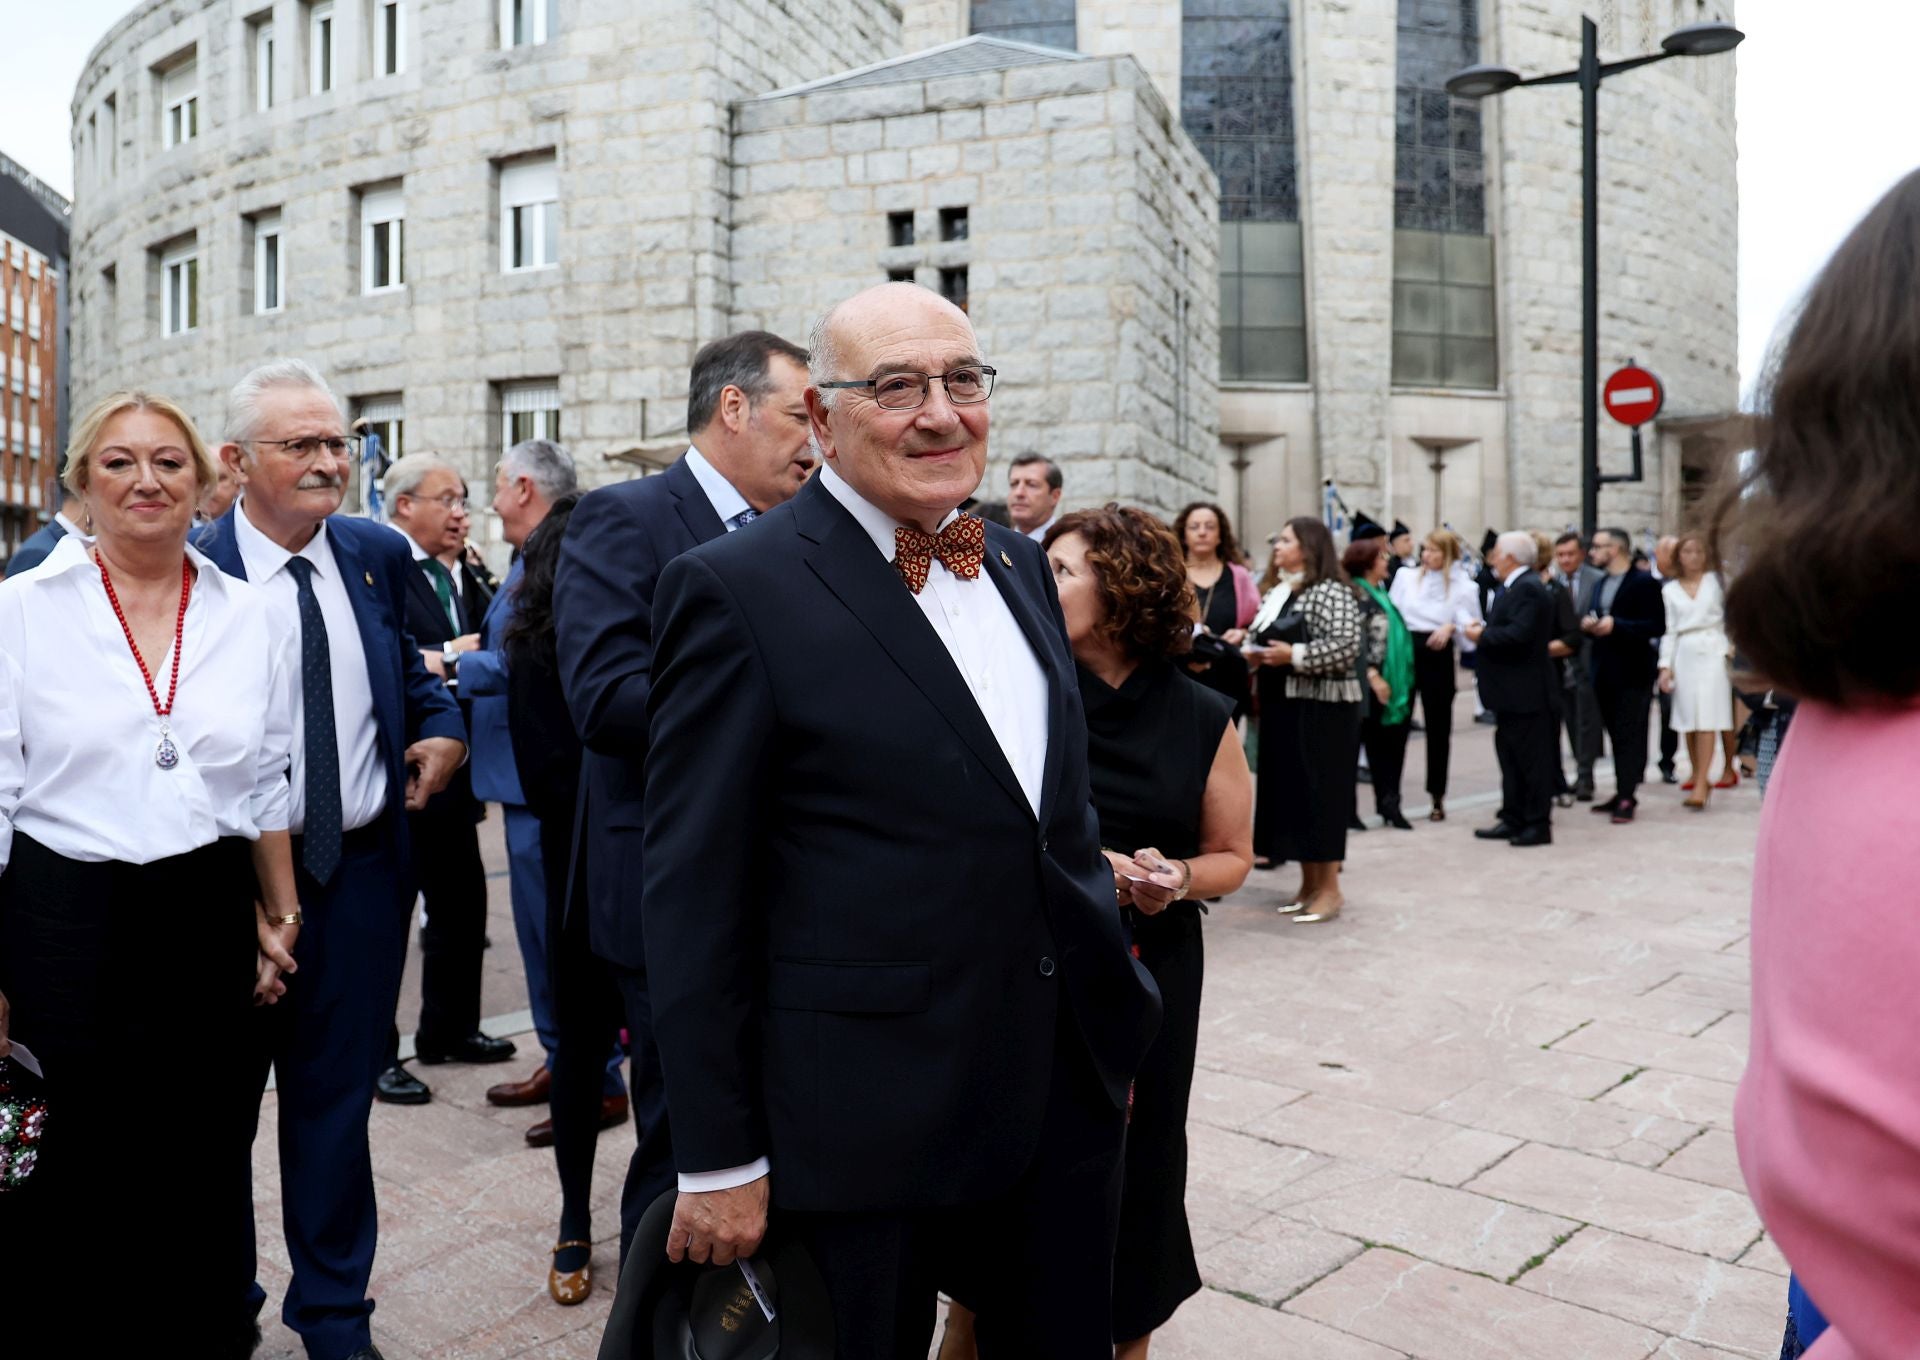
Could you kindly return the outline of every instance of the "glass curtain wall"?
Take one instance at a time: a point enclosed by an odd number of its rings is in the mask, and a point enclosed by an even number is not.
[[[1295,139],[1290,0],[1183,0],[1181,115],[1184,126],[1215,170],[1220,181],[1221,381],[1226,382],[1304,381],[1307,376],[1304,276]]]
[[[1065,50],[1075,50],[1077,46],[1076,0],[971,0],[969,32]]]
[[[1454,99],[1444,91],[1447,76],[1479,60],[1478,0],[1398,0],[1394,278],[1392,382],[1397,386],[1493,389],[1499,384],[1493,239],[1488,231],[1482,113],[1477,101]]]

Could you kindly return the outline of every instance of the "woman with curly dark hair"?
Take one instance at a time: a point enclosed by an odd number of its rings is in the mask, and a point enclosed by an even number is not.
[[[1191,679],[1177,663],[1190,646],[1195,602],[1177,540],[1161,522],[1143,510],[1113,506],[1065,514],[1043,540],[1053,569],[1088,724],[1092,796],[1120,907],[1130,927],[1136,954],[1159,984],[1165,1010],[1161,1027],[1135,1078],[1127,1137],[1113,1285],[1115,1360],[1144,1356],[1152,1335],[1201,1284],[1184,1206],[1187,1160],[1186,1117],[1195,1061],[1203,971],[1201,902],[1237,890],[1250,869],[1251,778],[1226,699]],[[968,1360],[973,1353],[966,1310],[953,1310],[941,1360]]]
[[[1183,508],[1173,521],[1173,533],[1185,556],[1187,575],[1198,599],[1197,627],[1193,648],[1180,664],[1201,683],[1234,701],[1236,720],[1246,712],[1250,695],[1249,673],[1238,649],[1261,598],[1236,542],[1230,520],[1220,505],[1197,501]]]
[[[1329,529],[1316,518],[1305,516],[1290,519],[1275,537],[1270,573],[1273,583],[1250,627],[1252,646],[1245,652],[1258,674],[1260,709],[1259,779],[1253,842],[1256,853],[1269,867],[1288,860],[1301,863],[1301,890],[1279,910],[1301,924],[1331,921],[1344,906],[1338,875],[1355,809],[1356,751],[1361,725],[1362,693],[1359,670],[1364,628],[1359,602],[1339,560]]]

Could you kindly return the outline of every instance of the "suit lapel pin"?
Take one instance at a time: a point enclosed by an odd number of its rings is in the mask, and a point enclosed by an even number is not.
[[[1000,553],[1000,559],[1005,567],[1011,568],[1013,564],[1009,554],[1003,549]]]
[[[374,579],[370,570],[364,573],[365,583],[370,587],[374,586]]]

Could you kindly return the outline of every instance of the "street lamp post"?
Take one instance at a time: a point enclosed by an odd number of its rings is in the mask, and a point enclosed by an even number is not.
[[[1474,65],[1449,78],[1446,87],[1451,96],[1474,99],[1487,98],[1521,86],[1576,84],[1582,93],[1583,261],[1583,356],[1582,381],[1581,530],[1589,540],[1597,527],[1599,489],[1603,479],[1600,472],[1598,441],[1599,391],[1598,212],[1598,95],[1605,78],[1676,56],[1708,56],[1732,50],[1745,38],[1743,32],[1729,24],[1713,22],[1684,26],[1664,38],[1661,52],[1605,63],[1599,60],[1597,25],[1583,15],[1581,58],[1576,69],[1526,79],[1511,69],[1493,65]]]

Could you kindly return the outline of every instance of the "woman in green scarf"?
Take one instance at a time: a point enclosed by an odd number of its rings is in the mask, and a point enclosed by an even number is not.
[[[1388,826],[1412,831],[1401,809],[1401,786],[1414,681],[1414,655],[1411,635],[1397,608],[1391,603],[1385,585],[1390,563],[1384,536],[1357,540],[1347,549],[1342,563],[1352,579],[1365,616],[1361,669],[1369,693],[1360,738],[1368,759],[1377,812]]]

